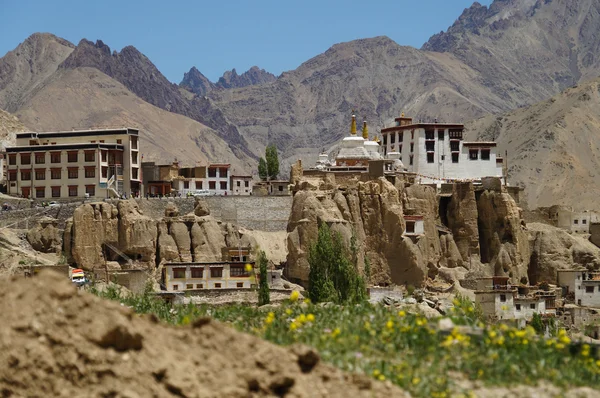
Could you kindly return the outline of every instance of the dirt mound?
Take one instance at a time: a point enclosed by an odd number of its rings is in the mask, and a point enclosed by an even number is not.
[[[346,374],[320,362],[317,354],[306,348],[285,349],[236,331],[214,321],[202,319],[187,327],[175,328],[160,324],[154,318],[137,316],[131,310],[77,290],[65,279],[50,271],[31,279],[15,279],[0,281],[0,312],[4,315],[0,334],[0,392],[1,396],[58,397],[233,397],[276,396],[297,397],[406,396],[403,392],[390,384],[374,382],[364,376]]]

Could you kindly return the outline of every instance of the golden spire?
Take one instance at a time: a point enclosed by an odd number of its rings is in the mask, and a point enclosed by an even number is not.
[[[355,112],[356,111],[352,110],[352,117],[351,128],[350,132],[352,136],[356,135],[357,131],[356,120]]]
[[[402,112],[401,115],[402,118],[406,117],[405,116],[404,112]]]
[[[362,133],[363,138],[364,140],[368,140],[369,138],[368,134],[368,130],[366,118],[365,118],[363,122]]]

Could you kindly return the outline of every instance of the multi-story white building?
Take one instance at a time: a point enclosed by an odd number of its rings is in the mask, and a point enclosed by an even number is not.
[[[250,195],[252,190],[252,176],[240,176],[230,177],[230,164],[211,164],[203,166],[199,165],[192,167],[180,167],[178,162],[166,165],[157,165],[153,162],[145,162],[141,165],[144,171],[144,194],[155,195],[166,195],[172,193],[172,191],[183,196],[190,194],[195,194],[199,191],[204,191],[208,195],[229,195],[233,190],[235,194],[244,195]],[[235,182],[236,187],[231,186]]]
[[[593,272],[585,270],[557,270],[557,283],[563,290],[563,296],[574,301],[578,306],[600,308],[600,272]]]
[[[463,140],[464,125],[460,124],[436,123],[413,123],[412,118],[402,116],[396,119],[393,125],[382,129],[382,147],[383,155],[387,158],[389,154],[399,155],[400,160],[409,172],[417,173],[421,183],[434,183],[452,180],[477,180],[483,177],[503,177],[503,159],[497,153],[496,142],[468,142]]]
[[[88,197],[111,197],[123,195],[139,195],[141,184],[139,145],[139,131],[131,128],[115,129],[33,133],[16,133],[16,146],[6,147],[7,159],[7,193],[28,198],[43,199],[50,199]]]

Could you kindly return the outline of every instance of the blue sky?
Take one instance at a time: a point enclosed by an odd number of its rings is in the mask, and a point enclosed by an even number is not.
[[[474,0],[373,0],[369,1],[309,0],[300,1],[284,0],[231,0],[227,1],[199,0],[193,1],[159,0],[0,0],[0,57],[14,48],[34,32],[49,32],[77,44],[82,37],[94,41],[100,39],[114,50],[131,44],[148,57],[169,80],[178,83],[191,67],[195,66],[213,82],[226,70],[234,68],[240,73],[255,65],[278,75],[283,71],[294,69],[306,60],[323,52],[336,43],[362,38],[385,35],[402,45],[421,46],[431,35],[447,28]],[[493,0],[479,0],[480,4],[489,5]]]

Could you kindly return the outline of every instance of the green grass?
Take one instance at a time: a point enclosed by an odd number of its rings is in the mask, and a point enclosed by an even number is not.
[[[379,380],[389,380],[417,396],[445,397],[458,390],[448,372],[460,372],[466,379],[477,380],[490,385],[534,384],[543,379],[560,387],[585,386],[600,388],[600,360],[596,359],[595,347],[572,344],[565,332],[559,332],[556,337],[545,339],[537,335],[532,328],[520,330],[503,325],[482,325],[481,315],[468,299],[457,297],[451,318],[456,325],[471,325],[481,333],[466,335],[459,326],[447,334],[436,331],[437,320],[428,320],[420,315],[378,305],[363,304],[349,306],[317,305],[290,300],[281,306],[268,311],[245,305],[218,306],[170,305],[148,293],[123,297],[114,288],[101,292],[91,291],[102,297],[120,301],[138,313],[152,313],[167,324],[184,325],[199,317],[210,316],[239,330],[253,334],[279,345],[301,343],[314,347],[326,362],[344,370],[365,373]]]

